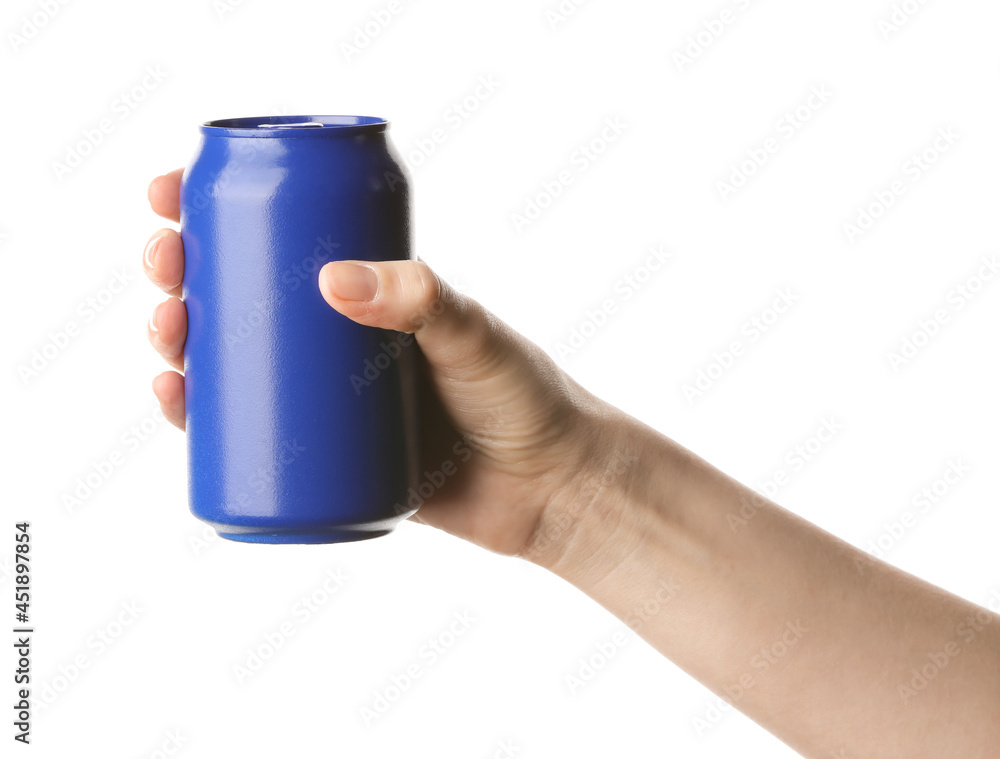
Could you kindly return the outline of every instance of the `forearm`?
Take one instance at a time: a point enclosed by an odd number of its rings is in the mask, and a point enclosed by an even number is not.
[[[593,426],[601,432],[591,436],[594,473],[557,495],[547,510],[528,558],[562,576],[625,621],[665,656],[806,756],[985,757],[1000,744],[1000,617],[876,560],[754,493],[657,433],[627,417],[611,413]],[[913,677],[926,667],[932,678]]]

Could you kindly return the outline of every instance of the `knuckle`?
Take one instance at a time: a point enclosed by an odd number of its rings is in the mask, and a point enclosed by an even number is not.
[[[421,329],[429,324],[445,310],[444,294],[446,290],[440,279],[426,263],[419,261],[409,265],[414,280],[413,285],[414,297],[413,310],[410,320],[414,331]]]
[[[426,307],[431,305],[440,299],[441,291],[441,284],[437,276],[426,263],[420,262],[415,262],[412,267],[415,276],[417,280],[418,301],[420,305]]]

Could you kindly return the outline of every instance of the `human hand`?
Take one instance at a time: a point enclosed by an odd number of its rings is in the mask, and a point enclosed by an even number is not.
[[[413,333],[426,361],[430,381],[421,405],[422,436],[421,472],[437,473],[448,459],[457,469],[426,499],[413,520],[439,528],[501,554],[523,554],[529,550],[544,515],[592,464],[599,446],[593,423],[604,405],[567,376],[543,351],[478,304],[439,279],[423,261],[363,262],[328,262],[319,273],[318,285],[323,296],[334,309],[362,325]],[[180,297],[185,255],[179,233],[164,228],[153,235],[144,252],[144,268],[150,279],[171,297],[155,309],[147,330],[152,344],[174,370],[156,376],[152,386],[167,420],[184,429],[183,349],[187,330],[186,308]],[[154,179],[147,191],[152,209],[161,216],[179,223],[179,193],[182,169]]]

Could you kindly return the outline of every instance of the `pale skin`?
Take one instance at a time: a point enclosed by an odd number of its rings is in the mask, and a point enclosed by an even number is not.
[[[436,396],[429,404],[432,431],[443,440],[462,435],[475,451],[454,481],[431,497],[411,519],[444,530],[494,552],[522,557],[564,578],[624,621],[666,657],[806,757],[990,757],[1000,753],[1000,616],[877,560],[754,493],[671,440],[588,393],[537,347],[473,300],[454,291],[422,261],[328,263],[319,274],[319,289],[332,308],[362,324],[413,333],[427,360]],[[187,322],[181,290],[185,254],[178,232],[166,228],[154,234],[143,258],[148,277],[172,297],[157,307],[149,326],[149,340],[173,369],[182,370]],[[152,387],[168,420],[184,429],[184,378],[176,370],[155,377]],[[180,170],[154,179],[149,189],[150,206],[161,216],[178,223]]]

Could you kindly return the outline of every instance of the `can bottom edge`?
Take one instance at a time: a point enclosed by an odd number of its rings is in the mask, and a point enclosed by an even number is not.
[[[384,536],[394,530],[390,529],[367,530],[346,528],[333,528],[320,530],[314,529],[298,532],[272,531],[245,531],[245,527],[238,532],[228,532],[225,528],[215,527],[217,534],[224,539],[236,542],[272,544],[323,544],[353,542]]]

